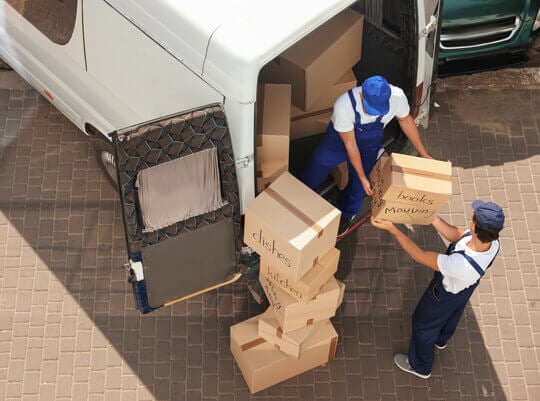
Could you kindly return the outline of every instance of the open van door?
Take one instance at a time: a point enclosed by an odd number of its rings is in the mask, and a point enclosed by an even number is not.
[[[416,87],[412,114],[417,124],[427,128],[429,116],[430,104],[430,99],[434,86],[436,78],[438,44],[440,33],[440,19],[441,5],[439,0],[419,0],[417,3],[418,26],[417,30],[418,38],[418,67]]]
[[[213,105],[206,108],[141,124],[111,133],[115,150],[119,192],[121,202],[129,262],[130,277],[139,311],[146,313],[233,282],[241,276],[238,267],[241,242],[240,213],[237,178],[231,140],[224,113],[221,105]]]

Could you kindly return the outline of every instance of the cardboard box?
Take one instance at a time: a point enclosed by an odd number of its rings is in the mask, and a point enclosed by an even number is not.
[[[326,132],[327,127],[331,119],[333,111],[333,106],[338,97],[357,85],[356,78],[352,70],[348,70],[335,84],[328,88],[317,101],[313,107],[314,111],[310,112],[306,112],[294,105],[291,105],[291,118],[290,137],[292,140],[319,134]]]
[[[341,290],[337,280],[333,277],[323,286],[315,298],[306,303],[300,303],[271,281],[265,277],[260,280],[264,291],[279,323],[279,325],[284,333],[303,328],[316,322],[328,319],[334,316],[337,308]]]
[[[323,110],[310,113],[305,113],[293,105],[291,109],[290,140],[292,140],[315,135],[325,133],[332,116],[333,111],[330,109]]]
[[[298,282],[289,277],[287,269],[272,265],[265,260],[261,258],[260,263],[260,279],[265,278],[269,279],[274,284],[301,303],[306,303],[313,299],[318,294],[320,290],[336,272],[339,260],[340,252],[337,248],[333,248],[327,254],[320,258],[317,264],[302,277]]]
[[[347,185],[348,184],[349,176],[348,166],[347,162],[343,162],[334,168],[331,172],[331,174],[333,178],[335,183],[339,190],[343,190]]]
[[[358,13],[351,9],[346,9],[288,49],[261,71],[261,78],[262,82],[288,83],[292,84],[292,103],[305,111],[312,111],[317,109],[318,100],[322,97],[324,93],[361,59],[363,24],[363,15]]]
[[[265,190],[273,182],[280,176],[288,169],[287,166],[282,166],[277,172],[272,175],[268,177],[264,177],[263,178],[262,173],[257,178],[257,193],[259,193]]]
[[[283,332],[271,306],[266,311],[260,318],[258,328],[258,335],[271,344],[277,347],[280,351],[297,359],[301,356],[306,341],[324,326],[328,324],[328,320],[319,321],[303,328],[286,333]]]
[[[351,69],[350,69],[328,88],[322,91],[320,97],[316,99],[310,109],[313,110],[318,110],[333,109],[334,103],[336,102],[337,98],[358,85],[356,77]]]
[[[306,371],[325,364],[333,359],[337,345],[338,335],[329,320],[318,332],[305,341],[303,352],[299,359],[287,355],[279,350],[273,345],[258,336],[258,322],[261,316],[259,315],[230,327],[230,343],[231,351],[241,371],[251,393],[255,393]]]
[[[265,84],[259,86],[257,105],[257,130],[256,143],[257,149],[256,158],[258,175],[263,178],[271,177],[278,172],[288,168],[289,155],[290,115],[291,87],[286,84]]]
[[[451,169],[451,163],[394,153],[390,156],[384,154],[376,164],[370,176],[374,192],[371,203],[373,216],[377,218],[387,219],[396,223],[415,224],[429,224],[437,212],[444,206],[452,192]]]
[[[244,242],[269,263],[280,266],[287,271],[287,276],[297,281],[314,266],[318,263],[320,255],[324,255],[334,247],[341,212],[289,173],[285,172],[251,202],[245,208]]]

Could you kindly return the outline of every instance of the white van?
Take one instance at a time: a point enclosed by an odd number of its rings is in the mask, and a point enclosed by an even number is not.
[[[242,216],[244,208],[257,194],[256,146],[258,89],[262,69],[308,35],[319,31],[346,9],[352,9],[363,16],[361,59],[351,68],[358,82],[373,74],[381,74],[407,93],[417,124],[427,125],[438,36],[439,0],[278,0],[274,1],[242,0],[134,0],[50,1],[48,8],[35,1],[2,0],[0,4],[0,56],[79,128],[92,138],[98,161],[113,184],[118,186],[123,211],[131,279],[139,311],[145,313],[235,281],[242,276]],[[304,149],[312,148],[317,134],[290,142],[290,171],[300,167]],[[401,150],[408,144],[395,123],[385,128],[385,144],[388,150]]]

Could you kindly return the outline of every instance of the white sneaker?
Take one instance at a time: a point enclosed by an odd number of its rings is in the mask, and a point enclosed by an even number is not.
[[[431,377],[431,373],[427,374],[422,374],[417,372],[410,366],[407,355],[399,353],[395,353],[394,356],[393,360],[397,367],[406,372],[414,375],[423,379],[427,379]]]

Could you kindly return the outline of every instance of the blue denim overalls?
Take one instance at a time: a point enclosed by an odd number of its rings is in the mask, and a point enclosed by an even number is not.
[[[365,193],[357,174],[349,160],[344,144],[338,132],[334,129],[333,122],[329,122],[324,138],[315,150],[307,167],[300,177],[303,182],[313,190],[317,189],[324,181],[334,167],[345,161],[348,163],[349,177],[348,184],[342,193],[340,203],[343,218],[351,218],[358,212],[362,204]],[[382,146],[383,132],[384,125],[381,121],[383,116],[379,116],[373,123],[361,124],[360,115],[356,109],[356,101],[351,89],[348,93],[355,115],[354,129],[356,141],[361,157],[364,172],[368,177],[376,162],[378,153]]]
[[[442,283],[443,277],[441,273],[437,271],[414,311],[412,318],[412,334],[408,353],[409,363],[416,372],[423,374],[431,373],[434,358],[435,344],[445,345],[454,333],[468,301],[485,272],[473,259],[462,251],[455,251],[456,243],[452,243],[445,252],[446,256],[456,252],[463,255],[480,276],[476,283],[456,294],[451,293],[446,291]],[[485,269],[490,267],[496,255]],[[471,236],[470,231],[463,236]]]

